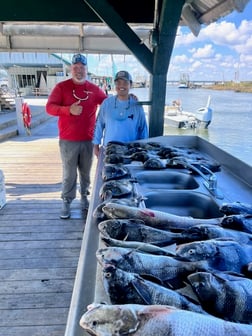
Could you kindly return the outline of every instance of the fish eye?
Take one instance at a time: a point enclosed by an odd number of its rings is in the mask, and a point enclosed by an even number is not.
[[[105,274],[105,278],[109,279],[111,277],[111,273],[110,272],[106,272]]]
[[[95,319],[92,323],[93,328],[94,327],[98,325],[98,323]]]
[[[188,249],[188,254],[193,255],[194,253],[194,249],[190,249],[189,251]]]

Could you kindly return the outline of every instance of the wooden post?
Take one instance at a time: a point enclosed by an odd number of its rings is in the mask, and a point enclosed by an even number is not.
[[[18,134],[21,135],[26,135],[26,132],[23,121],[22,109],[23,99],[22,97],[17,97],[15,98],[16,110],[16,116],[17,120]]]
[[[6,203],[6,199],[5,182],[4,175],[1,169],[0,172],[0,211],[3,208]]]

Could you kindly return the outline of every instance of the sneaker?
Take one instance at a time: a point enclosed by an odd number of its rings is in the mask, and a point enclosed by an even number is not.
[[[81,199],[81,210],[83,211],[87,211],[89,207],[89,202],[87,198],[87,196],[82,196]]]
[[[61,208],[60,218],[64,219],[68,219],[70,216],[71,215],[70,210],[70,204],[67,200],[63,200],[62,209]]]

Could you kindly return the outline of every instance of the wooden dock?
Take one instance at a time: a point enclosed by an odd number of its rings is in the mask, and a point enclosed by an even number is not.
[[[74,282],[85,223],[79,208],[79,198],[73,202],[71,219],[63,220],[59,218],[61,203],[60,197],[62,172],[58,144],[56,118],[52,118],[40,127],[29,136],[19,137],[0,143],[0,169],[4,172],[7,204],[0,210],[0,313],[0,336],[60,336],[64,335]],[[96,162],[94,161],[93,170],[94,175]]]

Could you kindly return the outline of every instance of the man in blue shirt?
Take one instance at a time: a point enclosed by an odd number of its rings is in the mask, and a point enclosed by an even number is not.
[[[101,105],[99,111],[97,118],[96,123],[93,141],[95,155],[98,156],[100,145],[106,146],[108,142],[112,141],[127,142],[148,138],[148,128],[145,113],[142,106],[138,102],[134,95],[130,94],[129,92],[132,85],[132,76],[126,71],[119,71],[116,75],[114,80],[115,84],[115,88],[117,95],[106,98]]]

